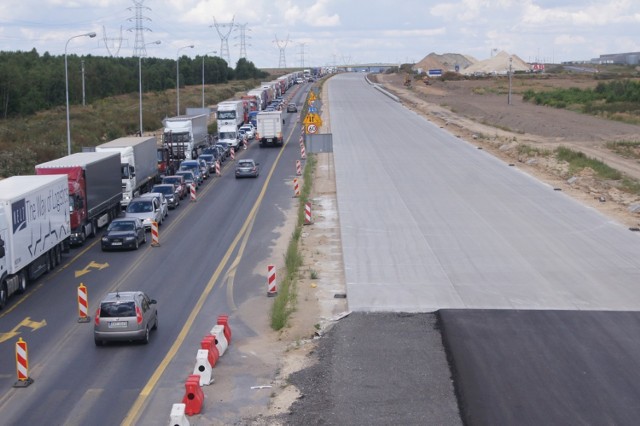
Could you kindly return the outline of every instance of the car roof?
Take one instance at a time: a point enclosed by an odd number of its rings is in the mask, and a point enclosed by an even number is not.
[[[123,292],[108,293],[101,301],[101,303],[107,302],[126,301],[134,301],[136,297],[138,297],[144,293],[140,291],[121,291]]]
[[[157,192],[150,192],[139,195],[139,198],[156,198],[154,197],[160,198],[164,196],[164,194]]]
[[[140,219],[136,217],[124,217],[120,218],[116,218],[111,221],[111,223],[128,222],[134,221],[135,222],[140,221]]]

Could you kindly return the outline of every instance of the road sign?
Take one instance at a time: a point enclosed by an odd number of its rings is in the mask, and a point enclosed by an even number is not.
[[[314,92],[310,92],[308,99],[311,102],[316,100],[316,96],[315,96]]]
[[[322,125],[322,121],[319,115],[315,113],[308,113],[305,117],[304,121],[303,122],[305,125],[314,124],[318,127]]]
[[[308,124],[306,130],[307,128],[307,133],[312,134],[313,134],[317,133],[318,129],[318,127],[314,124]]]
[[[311,113],[317,113],[318,111],[317,107],[311,106],[308,108],[308,112]]]

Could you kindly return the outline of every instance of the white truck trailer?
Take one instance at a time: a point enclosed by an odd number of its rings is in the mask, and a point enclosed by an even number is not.
[[[14,176],[0,181],[0,309],[5,306],[9,297],[14,293],[21,293],[25,291],[28,283],[36,279],[61,263],[63,251],[68,251],[70,234],[69,196],[67,175],[47,175],[45,176]]]
[[[157,146],[156,137],[122,137],[95,147],[96,152],[115,152],[120,154],[121,162],[122,199],[121,204],[122,208],[126,209],[131,200],[143,193],[148,192],[158,179],[159,173],[157,163]]]
[[[197,115],[182,115],[163,119],[164,130],[163,135],[163,141],[164,145],[171,149],[173,157],[180,160],[187,159],[196,159],[201,152],[206,148],[208,141],[208,114],[201,114]]]
[[[282,126],[283,122],[282,115],[282,111],[262,111],[257,114],[257,123],[256,138],[260,143],[260,148],[268,145],[283,146],[283,133]]]

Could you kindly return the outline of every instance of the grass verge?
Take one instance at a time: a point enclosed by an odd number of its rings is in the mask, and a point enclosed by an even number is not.
[[[309,153],[304,169],[302,186],[299,201],[296,224],[285,255],[285,266],[286,270],[284,279],[280,281],[278,292],[271,309],[271,325],[272,329],[278,331],[285,327],[291,314],[295,311],[297,292],[297,283],[298,271],[302,263],[303,259],[299,249],[299,243],[300,237],[304,223],[305,205],[308,201],[312,185],[312,180],[316,163],[315,157]]]
[[[572,150],[564,147],[561,147],[556,150],[556,158],[560,161],[566,161],[569,165],[569,169],[572,174],[588,167],[594,170],[598,177],[607,180],[620,180],[624,177],[621,172],[611,167],[599,160],[593,158],[587,157],[584,153]]]

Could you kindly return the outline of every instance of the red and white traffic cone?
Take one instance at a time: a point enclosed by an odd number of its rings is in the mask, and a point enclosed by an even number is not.
[[[301,148],[301,159],[306,159],[306,154],[304,145],[301,145],[300,150]]]
[[[304,225],[309,225],[313,223],[312,220],[311,207],[311,203],[309,202],[308,201],[305,205],[305,212],[304,221]]]
[[[86,286],[81,283],[78,287],[77,292],[78,306],[79,312],[78,323],[86,323],[90,321],[90,317],[88,315],[88,295]]]
[[[220,162],[218,159],[215,164],[215,172],[217,176],[221,176],[221,171]]]
[[[276,269],[275,265],[268,265],[267,270],[268,268],[268,277],[267,282],[268,288],[267,295],[268,297],[272,297],[277,295]]]
[[[14,383],[13,387],[26,387],[33,383],[33,379],[29,377],[28,370],[28,352],[27,343],[20,337],[18,341],[15,348],[16,356],[17,378],[18,380]]]
[[[191,184],[190,189],[190,201],[193,202],[197,201],[196,192],[196,184],[195,182]]]
[[[232,147],[230,150],[230,156],[231,160],[235,160],[235,149]]]
[[[301,166],[301,164],[300,160],[296,160],[296,173],[299,177],[302,173]]]
[[[159,239],[159,227],[157,222],[153,221],[152,223],[151,230],[152,243],[151,244],[152,247],[156,247],[160,246]]]

